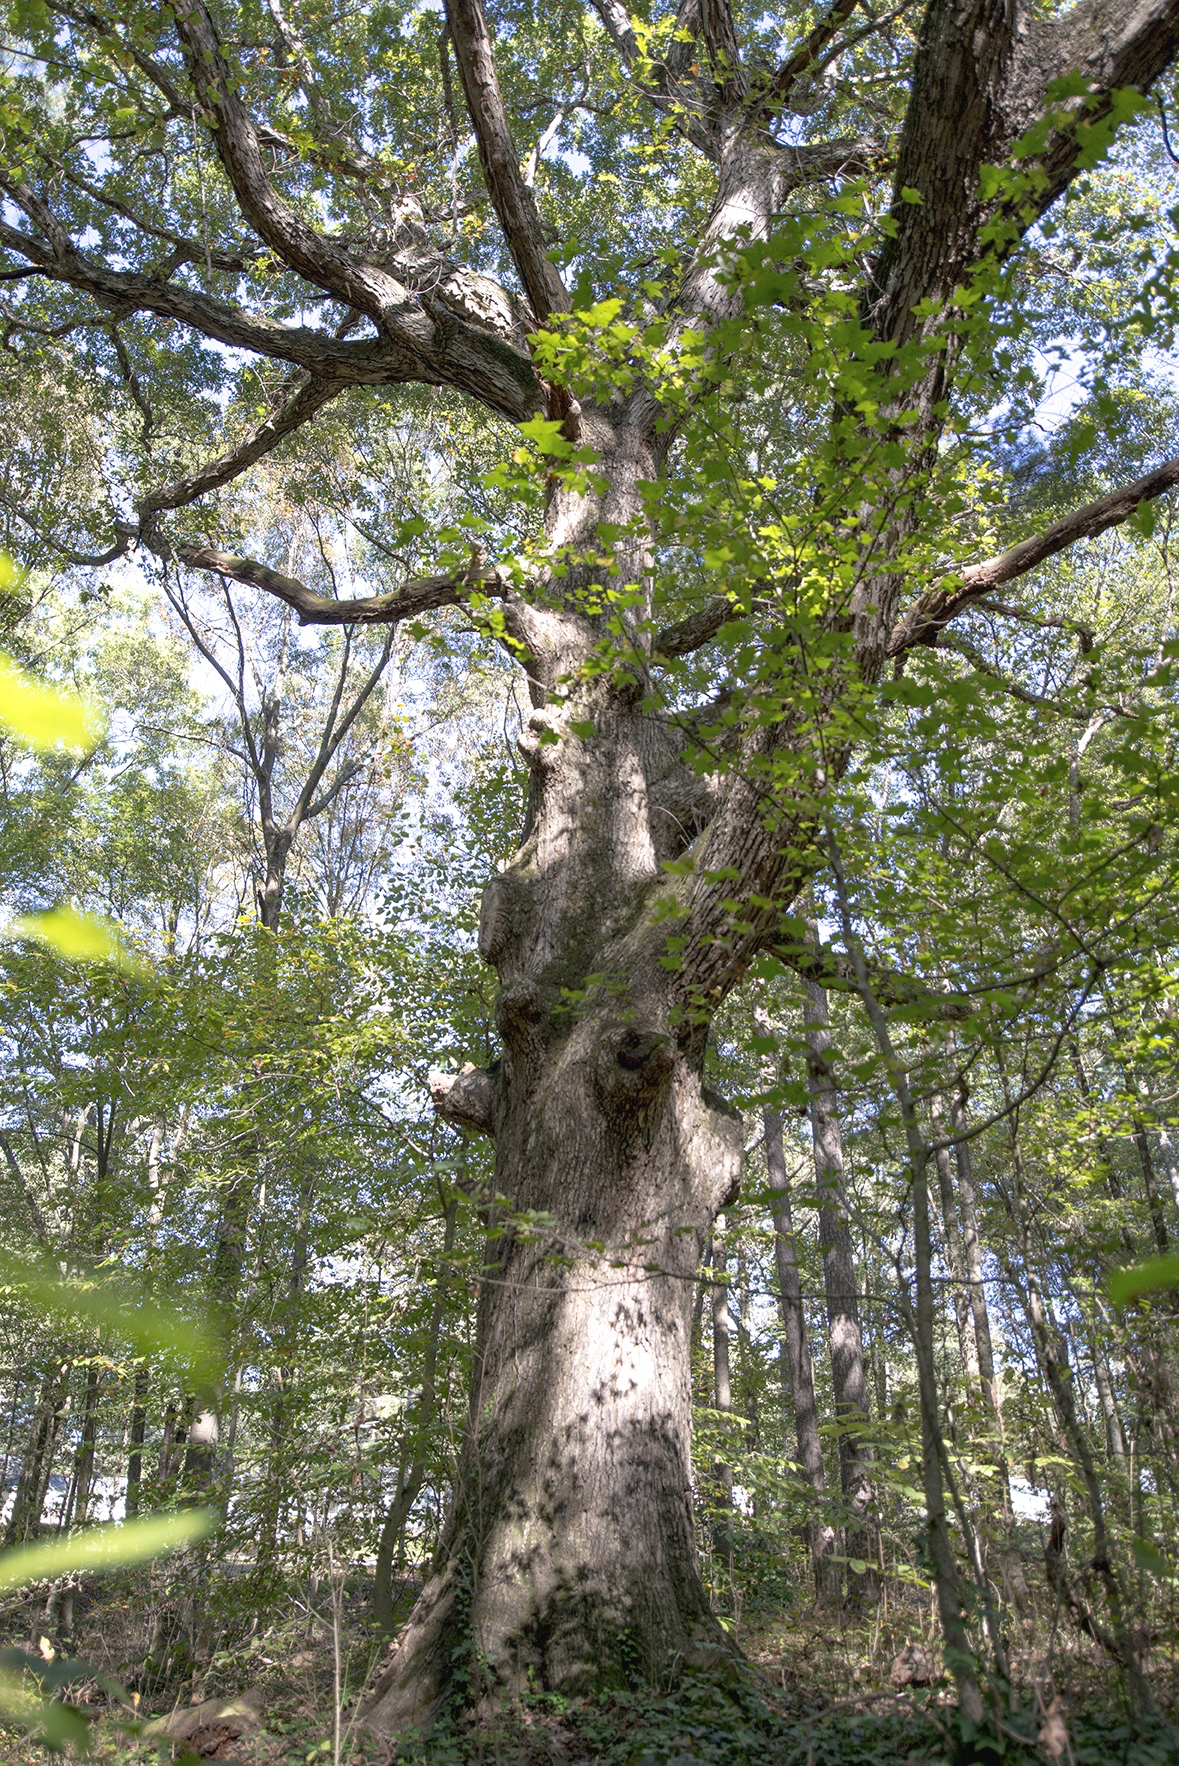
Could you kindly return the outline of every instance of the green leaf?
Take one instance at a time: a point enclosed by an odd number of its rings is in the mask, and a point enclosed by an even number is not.
[[[577,317],[587,326],[596,329],[603,329],[614,321],[622,310],[622,301],[617,298],[610,298],[597,303],[584,311],[578,312]]]
[[[127,972],[146,973],[146,966],[129,951],[110,924],[94,916],[84,915],[66,905],[41,914],[21,916],[9,922],[0,932],[7,939],[27,939],[39,943],[71,960],[89,962],[107,962]]]
[[[142,1355],[164,1352],[175,1356],[189,1371],[197,1387],[215,1386],[224,1370],[224,1350],[218,1338],[204,1326],[195,1323],[175,1308],[155,1301],[127,1283],[77,1276],[66,1281],[53,1266],[0,1250],[0,1290],[13,1291],[34,1303],[43,1314],[66,1320],[82,1320],[131,1344]]]
[[[82,697],[44,685],[22,670],[11,658],[0,653],[0,724],[29,747],[42,751],[60,746],[82,754],[94,747],[102,733],[102,721]]]
[[[567,457],[573,450],[572,444],[562,433],[563,424],[558,420],[551,420],[538,416],[518,425],[519,433],[534,443],[540,453],[556,457]]]
[[[26,1685],[19,1672],[5,1668],[0,1670],[0,1710],[4,1716],[30,1730],[51,1749],[56,1750],[71,1746],[81,1753],[89,1752],[89,1726],[82,1713],[57,1701],[42,1699]]]
[[[210,1509],[196,1509],[177,1514],[148,1516],[140,1520],[100,1527],[79,1535],[28,1545],[0,1554],[0,1592],[75,1572],[119,1568],[146,1562],[164,1553],[193,1546],[216,1526],[217,1514]]]
[[[1141,1540],[1136,1539],[1131,1541],[1131,1552],[1138,1566],[1161,1580],[1174,1581],[1179,1574],[1179,1569]]]
[[[1179,1255],[1150,1258],[1141,1264],[1118,1270],[1110,1275],[1107,1286],[1111,1301],[1122,1307],[1145,1293],[1179,1286]]]

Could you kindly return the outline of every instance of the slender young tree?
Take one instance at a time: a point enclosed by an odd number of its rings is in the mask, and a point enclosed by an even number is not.
[[[846,1530],[846,1551],[864,1562],[877,1555],[871,1544],[871,1511],[875,1495],[866,1436],[869,1425],[869,1403],[860,1318],[857,1278],[846,1189],[842,1135],[830,1057],[831,1042],[829,1009],[826,991],[815,981],[805,981],[803,1009],[807,1050],[807,1075],[820,1235],[822,1249],[832,1377],[839,1446],[840,1487],[851,1517]],[[870,1580],[852,1575],[851,1584],[858,1594],[870,1592]],[[817,961],[821,961],[813,927],[808,930]]]
[[[780,1363],[783,1377],[784,1398],[794,1415],[796,1452],[802,1475],[818,1504],[825,1494],[826,1484],[812,1364],[801,1287],[781,1113],[767,1108],[763,1115],[767,1173],[774,1230],[774,1256],[782,1330]],[[831,1594],[833,1583],[830,1555],[835,1533],[816,1509],[810,1517],[807,1530],[816,1588],[820,1597]]]

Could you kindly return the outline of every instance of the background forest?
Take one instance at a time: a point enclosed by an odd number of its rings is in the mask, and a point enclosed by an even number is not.
[[[113,458],[200,452],[204,431],[163,373],[151,404],[117,322],[109,324],[110,381],[89,374],[64,325],[33,327],[18,298],[0,370],[25,481],[0,492],[7,569],[0,635],[17,664],[97,707],[103,732],[75,751],[0,736],[0,879],[7,921],[65,905],[117,931],[113,960],[80,961],[13,926],[0,946],[0,1523],[11,1548],[150,1513],[209,1507],[218,1524],[198,1546],[139,1568],[57,1574],[0,1596],[0,1622],[23,1664],[81,1658],[71,1694],[94,1710],[132,1694],[139,1716],[261,1687],[270,1758],[345,1757],[366,1745],[354,1702],[409,1612],[441,1530],[466,1418],[477,1307],[497,1234],[532,1243],[557,1271],[567,1252],[551,1218],[495,1191],[489,1142],[438,1117],[428,1075],[496,1058],[495,979],[475,948],[482,887],[518,847],[533,736],[521,669],[486,643],[487,612],[452,606],[400,625],[301,626],[289,604],[166,550],[84,564],[50,533],[76,530]],[[709,1646],[655,1697],[541,1701],[501,1758],[661,1761],[945,1759],[951,1747],[925,1472],[937,1457],[970,1633],[1011,1696],[994,1745],[1019,1758],[1168,1761],[1179,1703],[1179,886],[1174,759],[1179,723],[1179,524],[1166,497],[1039,565],[1012,606],[998,590],[905,660],[875,706],[852,706],[852,757],[826,793],[824,861],[793,908],[786,956],[763,950],[715,1018],[704,1076],[741,1114],[747,1167],[740,1195],[719,1215],[693,1290],[693,1496],[698,1547],[714,1611],[765,1682],[740,1738],[691,1688],[726,1683],[733,1661]],[[1029,237],[962,384],[939,481],[947,556],[1048,526],[1168,454],[1178,406],[1171,341],[1177,186],[1164,95]],[[219,509],[243,547],[330,598],[384,593],[416,563],[423,532],[528,547],[552,465],[543,422],[527,448],[447,390],[358,388],[223,492]],[[823,450],[827,405],[804,384],[805,345],[766,295],[756,350],[726,360],[720,393],[685,436],[662,516],[661,584],[732,596],[733,620],[676,663],[664,699],[722,770],[735,680],[775,710],[776,677],[748,635],[752,541],[772,552],[792,461]],[[578,128],[542,190],[589,260],[613,250],[588,190],[625,177],[655,264],[697,199],[641,157],[609,107],[602,30],[589,34]],[[224,1374],[202,1384],[180,1348],[152,1350],[93,1299],[118,1278],[208,1327],[224,1348]],[[835,288],[887,203],[866,174],[794,235]],[[629,332],[586,275],[583,351],[611,374],[645,323],[643,264],[614,253],[639,315]],[[896,65],[873,35],[847,49],[861,103],[886,107]],[[444,141],[456,232],[483,251],[458,144]],[[271,7],[292,64],[305,52]]]

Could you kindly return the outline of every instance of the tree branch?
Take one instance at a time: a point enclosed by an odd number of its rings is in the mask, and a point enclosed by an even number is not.
[[[1064,705],[1057,701],[1034,692],[1009,678],[996,666],[986,659],[977,647],[965,640],[947,634],[942,637],[938,648],[960,654],[981,675],[992,680],[1011,696],[1025,704],[1063,718],[1085,724],[1089,723],[1089,712]]]
[[[347,652],[342,663],[319,750],[310,770],[292,816],[303,820],[321,812],[332,800],[340,788],[348,771],[347,765],[341,769],[341,774],[313,805],[313,799],[326,770],[374,692],[388,663],[395,633],[390,629],[377,662],[354,696],[351,704],[338,724],[336,720],[342,700],[348,666]],[[360,761],[353,762],[354,770],[359,770]]]
[[[126,555],[131,548],[134,536],[133,531],[121,532],[115,542],[99,554],[83,553],[57,539],[40,525],[23,507],[0,486],[0,505],[32,532],[39,541],[67,563],[83,568],[101,568]]]
[[[231,82],[215,31],[202,0],[180,0],[175,10],[195,89],[214,127],[215,144],[243,215],[288,268],[377,324],[381,337],[349,341],[252,315],[150,273],[117,270],[84,257],[45,200],[26,183],[11,181],[1,186],[33,223],[33,233],[0,222],[0,241],[52,279],[77,288],[119,313],[145,309],[194,328],[226,344],[289,361],[317,375],[368,384],[420,383],[455,387],[517,422],[543,408],[542,391],[514,321],[504,324],[511,297],[496,287],[490,300],[484,277],[456,274],[454,267],[424,251],[414,255],[418,296],[386,268],[309,226],[272,187],[264,164],[258,134]]]
[[[192,85],[212,124],[215,147],[244,215],[262,239],[298,274],[369,316],[383,330],[412,349],[429,348],[431,325],[419,306],[394,277],[310,226],[273,188],[266,169],[256,129],[231,80],[217,32],[202,0],[175,0],[172,9],[185,51]]]
[[[1083,651],[1090,649],[1095,641],[1094,629],[1078,621],[1062,617],[1040,616],[1018,607],[986,597],[979,597],[972,605],[979,610],[1003,617],[1014,619],[1019,622],[1040,629],[1059,629],[1077,633]]]
[[[428,1085],[436,1114],[462,1128],[493,1134],[496,1101],[498,1092],[498,1075],[494,1070],[482,1069],[468,1063],[456,1075],[434,1070],[428,1074]]]
[[[1001,251],[1011,251],[1081,171],[1083,129],[1109,115],[1115,90],[1133,85],[1143,92],[1174,59],[1179,19],[1179,0],[1089,0],[1057,19],[1036,18],[1025,5],[996,6],[988,0],[930,0],[923,20],[897,160],[894,230],[880,256],[866,304],[876,336],[901,342],[932,321],[925,301],[942,304],[977,263],[979,235],[985,223],[1004,210],[1008,228]],[[1077,72],[1091,84],[1091,94],[1049,107],[1061,116],[1037,161],[1043,180],[1021,183],[1018,198],[983,197],[978,181],[983,165],[1006,165],[1015,142],[1044,116],[1053,80]],[[900,199],[906,186],[920,192],[919,204]]]
[[[657,632],[652,641],[653,661],[668,660],[691,654],[712,640],[726,622],[747,619],[751,612],[769,612],[771,602],[755,599],[747,611],[726,596],[718,596],[711,599],[700,608]]]
[[[669,116],[682,134],[706,157],[715,160],[719,157],[719,140],[694,81],[686,85],[682,78],[691,66],[701,22],[700,0],[681,0],[668,53],[660,62],[652,63],[640,47],[624,0],[591,0],[597,13],[638,89],[662,113]]]
[[[945,1021],[959,1021],[968,1018],[975,1009],[975,1002],[966,994],[942,994],[911,977],[868,964],[874,994],[887,1008],[914,1011],[923,1017]],[[766,948],[803,979],[832,991],[859,992],[859,983],[854,963],[823,945],[814,948],[805,942],[781,940],[768,944]]]
[[[794,49],[778,68],[767,96],[770,102],[787,103],[794,86],[811,67],[855,9],[861,0],[837,0],[824,18],[815,25],[800,45]]]
[[[1063,517],[1040,535],[1033,536],[992,559],[969,567],[954,577],[944,579],[945,587],[936,587],[913,603],[894,627],[886,649],[889,656],[896,656],[918,644],[935,646],[941,631],[954,617],[994,589],[1021,576],[1082,538],[1091,538],[1128,520],[1142,505],[1179,486],[1179,458],[1168,461],[1130,485],[1085,505]]]
[[[256,561],[207,546],[183,543],[171,548],[176,558],[191,568],[205,570],[263,590],[289,605],[297,613],[300,624],[333,625],[366,624],[393,624],[428,611],[464,603],[473,591],[503,599],[505,589],[497,571],[474,568],[468,573],[414,578],[385,595],[338,600],[320,595],[299,581]]]
[[[743,98],[748,86],[742,71],[739,41],[728,0],[698,0],[701,32],[710,52],[710,75],[718,93],[727,104]]]
[[[34,264],[41,275],[74,288],[123,315],[135,311],[148,311],[183,324],[233,348],[288,361],[317,375],[339,378],[343,383],[381,385],[420,379],[419,365],[406,351],[384,339],[339,340],[305,326],[288,326],[146,273],[116,271],[83,255],[62,235],[60,252],[36,237],[0,221],[0,242]],[[33,218],[31,194],[21,186],[2,184],[1,188]],[[536,400],[529,408],[535,411],[540,403],[538,387]]]
[[[285,400],[235,448],[209,462],[187,477],[174,480],[143,497],[136,506],[141,519],[150,525],[150,518],[163,511],[187,506],[203,495],[227,484],[274,449],[280,441],[303,425],[343,389],[338,381],[299,377],[287,385]]]
[[[548,258],[535,199],[523,176],[498,81],[489,31],[481,0],[447,0],[447,19],[487,186],[506,239],[538,324],[543,324],[551,313],[570,311],[571,302],[558,271]]]

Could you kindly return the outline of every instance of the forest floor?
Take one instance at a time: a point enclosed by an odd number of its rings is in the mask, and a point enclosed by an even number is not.
[[[726,1766],[948,1766],[955,1758],[953,1700],[932,1644],[930,1614],[902,1608],[853,1625],[828,1612],[802,1609],[762,1612],[739,1627],[738,1639],[752,1670],[739,1676],[728,1663],[678,1677],[658,1694],[614,1694],[581,1702],[544,1698],[491,1724],[452,1726],[397,1754],[405,1766]],[[285,1618],[236,1647],[215,1654],[205,1674],[142,1688],[133,1714],[144,1733],[130,1735],[93,1680],[73,1695],[93,1714],[90,1750],[101,1766],[133,1766],[133,1762],[231,1760],[242,1766],[386,1766],[388,1748],[375,1746],[356,1718],[383,1655],[360,1611],[338,1604],[335,1616],[297,1602]],[[1102,1659],[1083,1641],[1056,1647],[1051,1683],[1043,1661],[1028,1650],[1013,1669],[1014,1687],[995,1761],[1064,1762],[1066,1766],[1179,1766],[1179,1729],[1167,1723],[1135,1732]],[[77,1656],[127,1686],[141,1679],[130,1665],[142,1641],[144,1607],[113,1591],[89,1605],[78,1623]],[[0,1721],[0,1766],[42,1766],[46,1749]],[[1179,1716],[1179,1667],[1158,1658],[1152,1679],[1161,1706]],[[933,1684],[896,1686],[898,1656],[908,1661],[936,1676]],[[1045,1719],[1055,1693],[1061,1698],[1054,1725]]]

